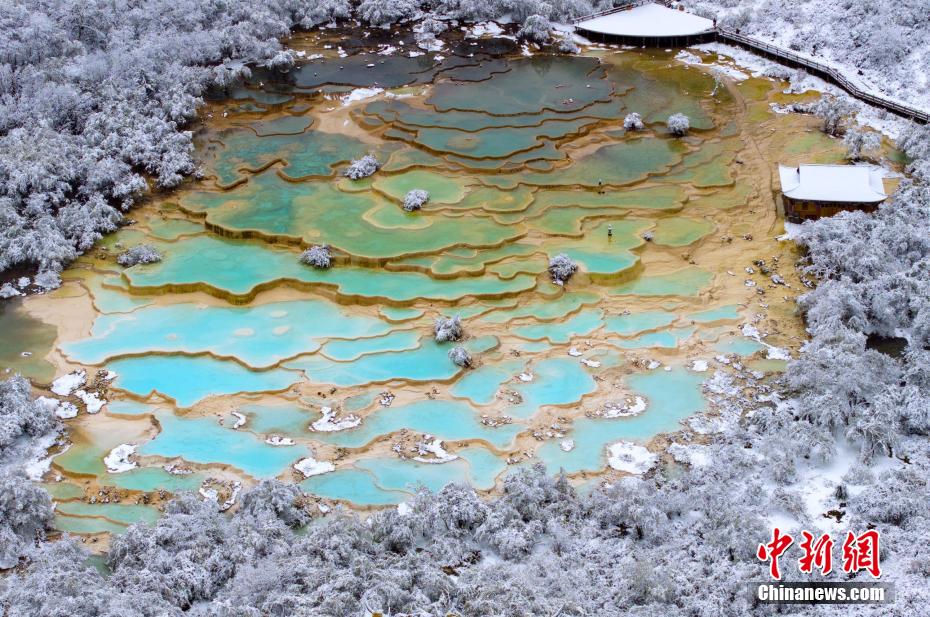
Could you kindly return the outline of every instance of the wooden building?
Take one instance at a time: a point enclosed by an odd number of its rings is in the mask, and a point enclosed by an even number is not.
[[[850,210],[874,211],[887,198],[882,180],[883,172],[880,168],[868,166],[842,165],[802,165],[794,167],[779,165],[779,173],[786,221],[797,223]]]

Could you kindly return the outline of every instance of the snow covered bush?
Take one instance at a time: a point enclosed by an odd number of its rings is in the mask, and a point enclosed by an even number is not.
[[[368,177],[374,174],[380,168],[380,164],[373,155],[369,154],[359,159],[352,161],[348,168],[344,171],[344,175],[352,180],[356,180]]]
[[[451,318],[441,317],[437,318],[434,324],[434,334],[436,342],[441,343],[451,341],[458,341],[463,337],[464,333],[460,317],[456,316]]]
[[[837,136],[843,133],[843,128],[849,117],[856,110],[847,97],[836,97],[827,95],[823,95],[811,108],[812,112],[822,120],[822,129],[824,133],[833,136]]]
[[[313,2],[301,3],[294,7],[296,20],[302,28],[308,29],[318,25],[333,24],[339,21],[348,19],[353,11],[349,0],[316,0]]]
[[[148,244],[143,244],[132,247],[118,256],[117,262],[124,267],[131,267],[140,264],[147,264],[160,262],[163,256],[152,246]]]
[[[867,152],[872,152],[878,149],[881,144],[881,138],[879,133],[869,131],[865,131],[856,127],[850,127],[845,133],[843,141],[847,148],[846,158],[853,161],[858,161],[868,156]]]
[[[280,520],[290,528],[298,528],[310,522],[310,517],[305,506],[306,502],[305,497],[298,486],[291,484],[286,484],[276,480],[263,480],[254,488],[244,494],[239,507],[239,512],[243,515],[258,520],[269,518]]]
[[[436,35],[440,34],[448,30],[448,26],[445,22],[430,16],[420,22],[414,29],[415,32],[422,33],[428,33]]]
[[[30,382],[17,374],[8,379],[0,382],[0,462],[7,458],[14,444],[22,437],[33,438],[45,435],[58,426],[58,420],[54,414],[54,410],[36,403],[32,396]]]
[[[572,54],[578,54],[581,50],[579,46],[569,37],[565,37],[560,40],[558,47],[559,51],[563,53]]]
[[[645,125],[639,113],[633,112],[624,117],[623,129],[630,131],[636,131],[643,130]]]
[[[448,354],[453,363],[458,366],[464,368],[469,368],[472,364],[472,358],[468,351],[462,346],[456,346],[450,350]]]
[[[685,114],[677,113],[670,116],[667,121],[667,128],[671,134],[680,137],[686,135],[690,129],[690,120]]]
[[[527,17],[517,34],[518,38],[541,44],[547,43],[550,39],[550,34],[552,26],[549,20],[544,16],[538,14],[534,14]]]
[[[420,189],[414,189],[405,194],[404,204],[403,206],[404,210],[409,212],[419,210],[429,201],[429,194],[427,191]]]
[[[286,50],[282,50],[264,63],[264,66],[277,71],[286,72],[294,67],[295,61],[293,52]]]
[[[58,272],[54,270],[43,270],[36,275],[34,281],[35,285],[45,291],[54,290],[61,286],[62,282],[61,278]]]
[[[414,0],[362,0],[357,9],[359,16],[365,21],[374,26],[386,27],[399,22],[413,16],[418,11],[418,3]]]
[[[574,275],[578,268],[577,264],[567,255],[563,253],[555,256],[550,259],[548,269],[551,278],[553,282],[559,285],[563,285]]]
[[[930,181],[930,126],[911,123],[910,127],[905,131],[897,141],[897,145],[911,160],[906,170],[925,183]]]
[[[11,283],[7,282],[0,286],[0,299],[7,299],[13,297],[20,296],[21,294]]]
[[[44,536],[44,532],[50,528],[54,517],[51,499],[46,491],[32,483],[21,471],[0,470],[0,570],[11,568],[17,565],[19,558],[27,552],[38,537]]]
[[[303,252],[300,257],[300,261],[305,264],[312,266],[318,269],[327,269],[331,267],[332,263],[332,256],[331,251],[328,245],[315,245]]]

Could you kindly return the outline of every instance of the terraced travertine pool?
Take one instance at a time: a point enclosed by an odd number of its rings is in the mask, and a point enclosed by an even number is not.
[[[774,239],[782,230],[773,205],[771,173],[774,163],[800,156],[838,160],[840,147],[810,137],[808,120],[767,113],[767,93],[779,92],[779,83],[756,78],[716,90],[708,70],[675,62],[674,53],[592,48],[581,56],[518,56],[507,41],[463,43],[452,53],[411,58],[370,54],[340,58],[309,39],[300,44],[326,57],[306,62],[288,76],[257,72],[249,84],[208,105],[196,137],[205,177],[169,195],[157,196],[131,215],[136,219],[66,271],[62,289],[0,308],[5,337],[0,349],[2,364],[29,375],[40,389],[74,368],[88,371],[85,390],[108,402],[97,414],[72,393],[79,415],[67,420],[70,447],[55,450],[45,482],[59,503],[57,527],[78,534],[118,532],[132,522],[158,517],[157,506],[171,493],[190,489],[231,504],[238,487],[269,477],[298,483],[324,505],[337,501],[361,508],[403,502],[421,485],[435,490],[455,480],[489,492],[515,467],[536,463],[579,480],[618,475],[607,466],[606,447],[620,440],[651,444],[706,406],[700,385],[711,373],[692,371],[692,360],[764,358],[766,348],[738,329],[746,322],[776,333],[768,342],[791,347],[801,334],[792,301],[799,287],[746,286],[746,266],[762,258],[792,279],[793,248]],[[459,369],[447,357],[450,346],[431,339],[436,317],[461,315],[475,367]],[[114,256],[139,243],[153,244],[165,257],[160,263],[121,268]],[[561,252],[573,257],[581,269],[564,287],[549,282],[547,260]],[[340,175],[349,160],[373,153],[384,166],[371,178],[353,181]],[[332,246],[334,268],[319,271],[298,261],[301,249],[320,242]],[[681,140],[666,133],[663,120],[676,111],[688,114],[693,131]],[[411,189],[429,190],[430,200],[421,212],[405,213],[400,204]],[[621,119],[635,110],[648,124],[641,132],[624,132]],[[307,457],[321,463],[309,477],[294,466]],[[121,466],[109,454],[121,445],[131,449]]]

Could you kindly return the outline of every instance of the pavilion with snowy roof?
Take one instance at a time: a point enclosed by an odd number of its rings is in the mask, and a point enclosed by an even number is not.
[[[832,215],[845,210],[861,210],[872,213],[887,197],[882,180],[884,174],[881,168],[872,166],[803,164],[796,166],[779,165],[779,173],[786,219],[792,223]]]
[[[714,39],[715,25],[713,21],[681,10],[677,10],[658,3],[648,2],[628,2],[622,6],[590,16],[580,18],[574,21],[575,29],[578,34],[592,40],[653,47],[676,47],[685,46]]]

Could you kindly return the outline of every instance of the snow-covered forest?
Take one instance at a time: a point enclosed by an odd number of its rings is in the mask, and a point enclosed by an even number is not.
[[[367,515],[337,512],[324,517],[297,487],[268,480],[246,494],[232,516],[193,496],[179,496],[153,528],[138,524],[112,542],[105,575],[87,561],[87,553],[76,540],[42,541],[52,519],[52,501],[17,468],[32,444],[60,430],[53,412],[30,396],[28,382],[14,377],[0,384],[0,567],[20,566],[0,579],[0,614],[49,617],[197,615],[227,617],[270,615],[542,615],[721,616],[776,613],[774,608],[754,605],[743,584],[768,576],[754,552],[777,516],[813,530],[831,524],[826,511],[839,513],[844,530],[874,527],[882,533],[884,577],[897,585],[893,615],[922,616],[930,599],[930,447],[930,128],[913,128],[899,143],[911,158],[909,179],[876,214],[846,213],[791,228],[790,236],[807,250],[799,266],[815,287],[801,301],[811,338],[782,379],[763,382],[749,369],[721,370],[704,385],[712,414],[692,420],[682,439],[701,437],[702,445],[683,443],[673,450],[680,466],[583,492],[529,467],[506,480],[502,496],[483,501],[468,487],[451,485],[435,495],[424,492],[402,507]],[[510,14],[520,21],[537,14],[556,20],[593,9],[585,0],[414,3],[391,0],[365,0],[356,8],[343,0],[251,2],[150,2],[49,0],[2,5],[0,168],[0,270],[23,265],[55,271],[118,224],[123,212],[147,185],[170,188],[195,171],[190,135],[183,131],[209,88],[225,88],[247,73],[250,62],[287,66],[291,61],[278,40],[295,27],[309,27],[353,14],[376,24],[411,17],[426,9],[468,20]],[[776,29],[795,46],[860,66],[868,77],[888,70],[888,88],[901,98],[927,97],[926,73],[905,71],[930,52],[927,2],[765,2],[749,11],[738,2],[700,3],[706,9],[724,9],[736,27],[762,34]],[[811,504],[811,479],[824,468],[839,469],[840,489]],[[780,607],[777,614],[848,615],[848,607]],[[889,606],[860,607],[858,615],[887,615]]]

